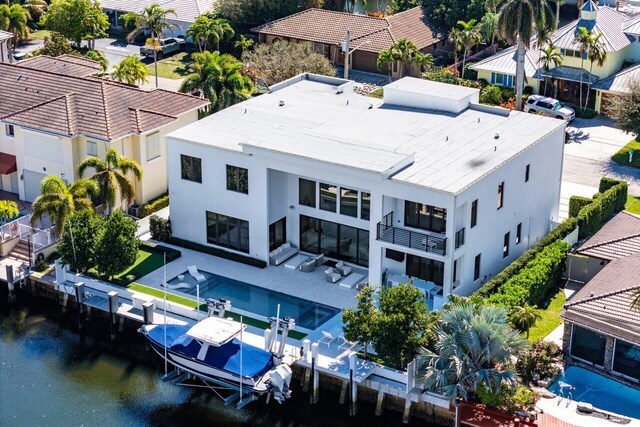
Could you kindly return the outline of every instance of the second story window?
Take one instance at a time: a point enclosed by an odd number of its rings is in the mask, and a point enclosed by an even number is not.
[[[409,201],[405,201],[405,226],[417,228],[435,232],[442,233],[446,231],[446,209]]]
[[[521,242],[522,226],[522,223],[519,223],[517,226],[516,234],[515,243],[518,244]]]
[[[159,132],[155,132],[146,136],[147,160],[148,161],[152,160],[161,156],[161,138]]]
[[[248,194],[248,169],[243,168],[229,165],[226,166],[227,182],[227,190]]]
[[[472,202],[471,207],[471,213],[470,228],[476,227],[477,223],[478,203],[477,199]]]
[[[481,254],[477,254],[474,261],[474,281],[478,280],[480,278],[481,258]]]
[[[365,220],[369,220],[370,218],[370,204],[371,194],[367,192],[362,192],[360,193],[361,197],[361,211],[360,215],[361,219]]]
[[[14,137],[15,135],[15,130],[13,125],[7,124],[5,126],[5,131],[7,136]]]
[[[510,233],[511,232],[507,232],[504,236],[503,245],[503,258],[504,258],[508,257],[509,253]]]
[[[97,143],[94,141],[87,141],[87,155],[92,156],[98,156],[98,154]]]
[[[529,181],[530,171],[530,164],[527,164],[525,170],[525,182],[527,182]]]
[[[501,209],[503,207],[504,191],[504,181],[499,184],[498,189],[497,208],[497,209]]]
[[[303,178],[299,178],[299,204],[304,206],[308,206],[314,208],[316,207],[316,189],[317,185],[315,181],[308,180]]]
[[[333,212],[336,212],[337,208],[337,186],[330,184],[320,183],[320,209]]]
[[[202,159],[186,155],[181,155],[181,176],[183,180],[187,180],[199,183],[202,183],[202,167],[201,160]]]

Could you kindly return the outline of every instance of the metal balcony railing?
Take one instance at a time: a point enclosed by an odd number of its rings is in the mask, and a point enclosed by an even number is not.
[[[441,255],[446,255],[446,247],[447,239],[433,236],[422,233],[396,227],[393,226],[393,211],[383,217],[382,221],[377,224],[377,235],[376,239],[382,241],[414,249],[435,253]]]
[[[455,248],[457,249],[465,244],[465,230],[464,226],[463,228],[457,231],[455,235]]]

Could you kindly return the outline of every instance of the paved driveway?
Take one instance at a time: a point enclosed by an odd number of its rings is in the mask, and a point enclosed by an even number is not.
[[[124,40],[120,40],[109,38],[105,38],[101,39],[96,39],[95,44],[95,48],[105,54],[109,62],[110,69],[121,62],[123,58],[129,55],[139,55],[140,44],[136,43],[137,44],[128,43]]]

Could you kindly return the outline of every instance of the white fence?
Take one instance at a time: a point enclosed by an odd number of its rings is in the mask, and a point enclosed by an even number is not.
[[[21,217],[4,225],[0,226],[0,240],[4,242],[18,236],[21,239],[30,240],[34,252],[35,252],[54,243],[59,239],[56,232],[55,226],[51,226],[45,229],[36,228],[31,226],[31,214]]]

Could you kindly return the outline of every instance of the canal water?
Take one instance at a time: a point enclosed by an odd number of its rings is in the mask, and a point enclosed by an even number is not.
[[[19,296],[19,304],[6,306],[6,294],[2,296],[0,315],[0,426],[190,426],[280,426],[284,427],[305,426],[401,426],[401,413],[388,411],[381,417],[374,417],[374,405],[362,402],[358,406],[359,413],[356,418],[348,417],[346,405],[338,405],[338,395],[321,389],[319,405],[308,405],[309,396],[301,390],[297,381],[292,382],[294,397],[282,406],[273,402],[267,406],[261,399],[242,410],[237,410],[234,405],[226,406],[211,392],[161,382],[163,364],[152,352],[147,353],[141,343],[142,337],[134,333],[119,338],[120,342],[136,342],[136,345],[119,344],[115,346],[108,342],[108,328],[102,327],[95,336],[82,339],[76,331],[75,317],[72,313],[65,316],[59,315],[60,307],[51,302],[29,301],[27,306]],[[413,420],[412,424],[426,426],[425,420]],[[108,323],[103,319],[98,319],[95,323]]]

